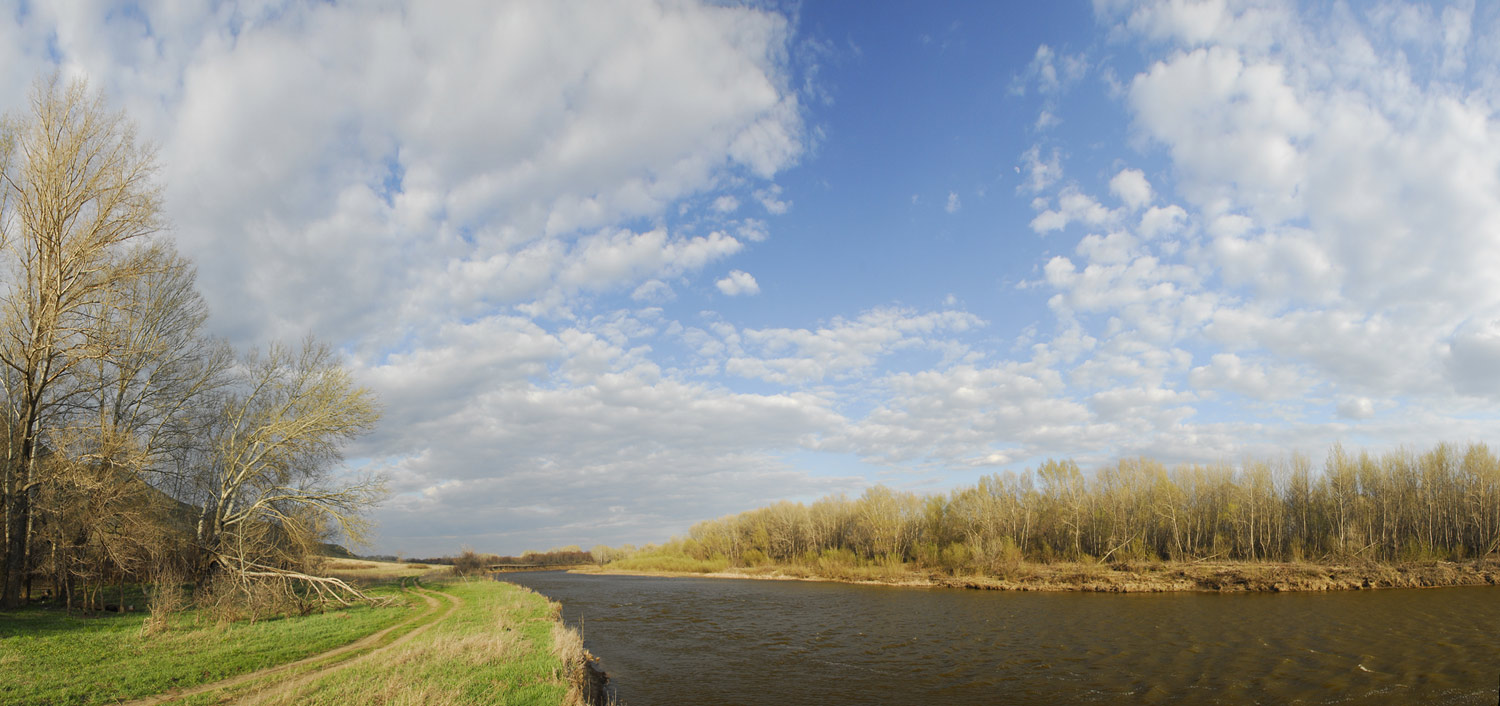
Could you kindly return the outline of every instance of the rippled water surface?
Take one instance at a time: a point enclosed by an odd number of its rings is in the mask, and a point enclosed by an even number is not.
[[[628,706],[679,704],[1030,704],[1117,703],[1494,704],[1500,677],[1500,588],[1477,588],[1281,594],[1115,594],[991,592],[775,581],[582,575],[548,572],[504,576],[559,601],[570,624],[582,624],[586,643],[608,673],[621,701]]]

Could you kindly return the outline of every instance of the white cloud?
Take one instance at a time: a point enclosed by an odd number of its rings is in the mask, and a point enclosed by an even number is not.
[[[766,188],[757,190],[755,196],[769,214],[776,215],[785,214],[791,206],[790,202],[781,199],[782,187],[774,184]]]
[[[829,378],[859,376],[873,369],[882,358],[904,350],[924,349],[942,350],[945,360],[962,359],[967,351],[944,339],[982,326],[982,321],[968,313],[950,310],[922,313],[896,308],[877,308],[852,319],[837,318],[818,329],[782,328],[737,330],[730,327],[719,332],[726,345],[719,349],[726,353],[725,370],[729,374],[791,385],[825,381]]]
[[[1226,390],[1256,399],[1265,400],[1289,399],[1304,394],[1308,388],[1308,383],[1293,368],[1248,361],[1232,353],[1213,354],[1210,364],[1193,368],[1189,375],[1189,381],[1198,391]]]
[[[949,214],[955,214],[961,207],[961,202],[956,192],[950,192],[945,207],[945,211]]]
[[[760,293],[760,288],[754,277],[748,273],[738,270],[734,270],[727,276],[715,282],[719,291],[728,296],[754,295]]]
[[[1092,226],[1099,226],[1115,220],[1117,214],[1075,188],[1065,188],[1059,197],[1057,207],[1044,210],[1033,219],[1030,225],[1033,231],[1042,234],[1066,228],[1071,223],[1079,222]]]
[[[1139,233],[1145,238],[1152,239],[1163,236],[1175,234],[1187,220],[1187,212],[1177,204],[1164,207],[1152,207],[1142,214],[1138,228]]]
[[[890,396],[861,422],[850,426],[846,436],[832,438],[828,444],[855,450],[864,457],[887,464],[940,460],[968,466],[1000,465],[1058,448],[1062,437],[1070,435],[1075,448],[1088,445],[1090,412],[1082,405],[1058,395],[1065,387],[1056,372],[1032,364],[1004,363],[991,366],[957,365],[946,369],[889,375],[878,383]]]
[[[1062,178],[1062,169],[1058,150],[1053,150],[1048,158],[1044,159],[1041,155],[1040,146],[1034,145],[1021,155],[1025,167],[1023,188],[1033,194],[1037,194],[1047,189]],[[1016,172],[1021,173],[1021,167],[1017,167]]]
[[[1048,45],[1042,43],[1037,48],[1024,73],[1013,79],[1011,90],[1012,94],[1024,94],[1028,83],[1034,84],[1038,92],[1047,95],[1057,94],[1075,83],[1087,73],[1089,61],[1082,55],[1060,54]]]
[[[1457,394],[1489,397],[1500,395],[1500,318],[1468,320],[1456,330],[1448,341],[1446,347],[1446,371]]]
[[[1136,169],[1123,169],[1111,179],[1109,184],[1111,192],[1127,207],[1132,211],[1137,211],[1151,203],[1153,194],[1151,186],[1141,171]]]
[[[1339,417],[1354,420],[1360,420],[1372,418],[1375,413],[1375,404],[1371,399],[1362,397],[1348,397],[1337,403],[1336,410]]]
[[[800,109],[785,68],[788,21],[772,11],[632,0],[619,3],[490,3],[472,6],[292,6],[272,13],[238,8],[143,6],[142,20],[40,5],[26,17],[26,37],[55,35],[55,46],[70,71],[86,74],[120,101],[162,147],[167,198],[179,245],[197,261],[221,327],[238,341],[315,328],[341,338],[376,329],[404,327],[431,317],[432,292],[453,272],[490,270],[527,252],[562,257],[593,254],[567,243],[722,183],[726,174],[762,181],[799,159],[804,140]],[[29,54],[11,67],[45,64],[46,42],[6,43]],[[251,276],[241,264],[252,259],[268,264]],[[308,263],[322,263],[315,278],[303,278]],[[466,290],[496,287],[467,281]]]
[[[669,285],[659,280],[653,279],[640,284],[631,294],[632,300],[648,302],[661,302],[668,301],[674,298],[675,294]]]

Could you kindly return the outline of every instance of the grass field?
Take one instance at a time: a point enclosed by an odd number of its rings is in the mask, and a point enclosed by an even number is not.
[[[347,580],[354,580],[362,583],[388,581],[417,577],[430,577],[451,573],[448,566],[434,566],[416,563],[374,561],[358,559],[326,558],[317,573]]]
[[[439,588],[452,602],[451,614],[400,646],[353,660],[343,669],[302,680],[278,680],[274,686],[252,689],[253,694],[242,702],[250,704],[322,704],[405,703],[441,706],[468,704],[551,705],[577,702],[577,696],[570,696],[571,674],[578,668],[577,657],[582,651],[575,634],[560,627],[554,605],[541,596],[511,584],[485,580],[455,581]]]
[[[220,625],[193,610],[173,617],[170,629],[149,635],[142,631],[147,613],[104,614],[86,617],[38,607],[0,613],[0,704],[101,704],[160,693],[173,689],[220,679],[295,660],[343,645],[399,621],[412,613],[408,600],[393,608],[357,607],[323,614]]]
[[[360,607],[327,613],[220,626],[190,612],[177,616],[170,630],[147,636],[142,631],[145,613],[80,617],[38,608],[0,613],[0,704],[114,704],[142,698],[141,703],[271,703],[552,704],[579,702],[574,684],[581,672],[582,644],[556,620],[556,605],[515,585],[474,579],[401,590],[387,585],[374,591],[401,597],[397,607]]]

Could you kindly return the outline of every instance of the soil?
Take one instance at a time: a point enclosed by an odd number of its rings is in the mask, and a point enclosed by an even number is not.
[[[606,567],[589,572],[727,578],[828,581],[863,584],[948,587],[989,590],[1124,592],[1206,591],[1211,592],[1259,592],[1360,590],[1383,588],[1420,588],[1500,584],[1500,562],[1457,562],[1435,561],[1394,564],[1370,563],[1336,564],[1220,561],[1214,562],[1051,563],[1022,563],[997,574],[951,575],[928,572],[909,572],[897,578],[852,580],[808,575],[804,567],[762,567],[714,573],[612,571]]]

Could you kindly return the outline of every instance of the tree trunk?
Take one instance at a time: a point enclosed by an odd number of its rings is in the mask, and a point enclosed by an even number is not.
[[[7,530],[8,540],[6,549],[3,593],[0,593],[0,604],[9,609],[20,607],[20,594],[27,567],[27,539],[25,531],[30,523],[30,513],[29,492],[21,491],[12,495]]]

